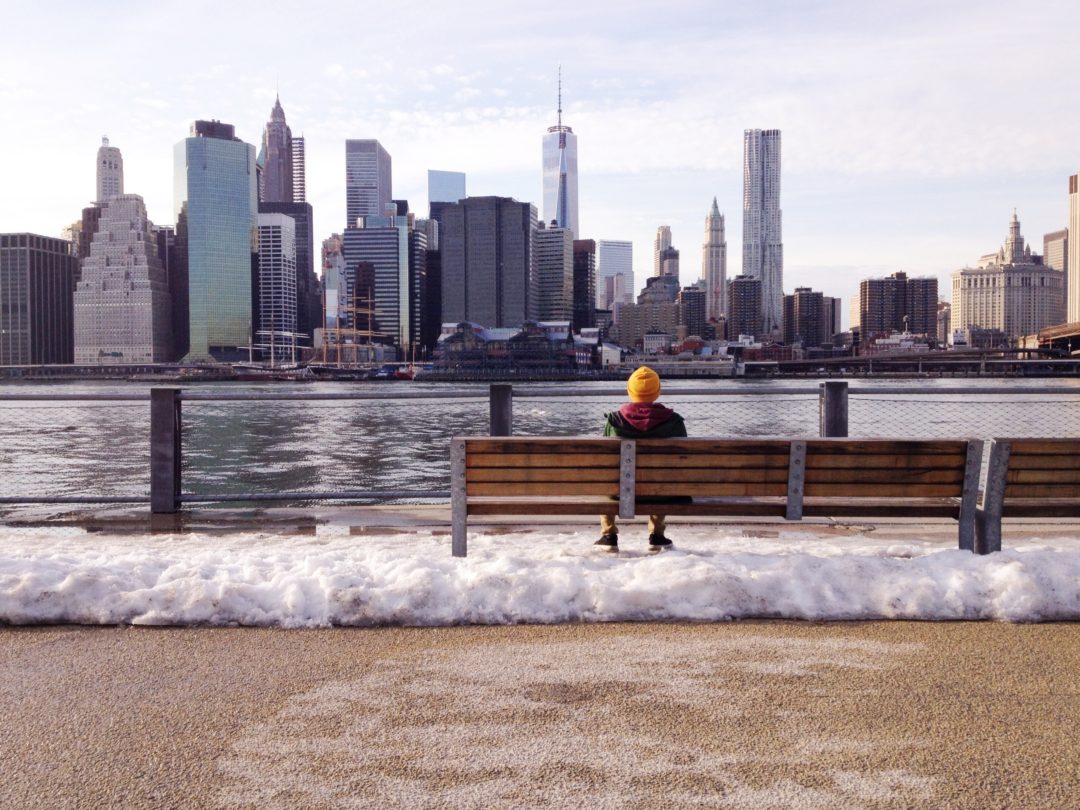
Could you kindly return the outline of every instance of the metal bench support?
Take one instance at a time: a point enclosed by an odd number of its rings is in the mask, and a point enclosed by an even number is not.
[[[976,530],[974,549],[976,554],[987,554],[1001,550],[1001,525],[1006,479],[1011,451],[1010,441],[992,440],[991,445],[988,472],[982,507],[977,511]]]
[[[466,451],[464,439],[457,438],[451,441],[450,455],[451,465],[452,554],[455,557],[467,557],[467,506],[466,483]]]

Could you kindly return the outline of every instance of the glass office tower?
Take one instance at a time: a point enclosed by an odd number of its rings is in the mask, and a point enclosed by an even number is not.
[[[235,138],[233,126],[215,121],[195,121],[189,137],[175,146],[175,183],[174,204],[178,222],[178,234],[185,233],[189,299],[189,349],[184,361],[196,362],[238,360],[247,358],[252,326],[252,255],[257,249],[257,184],[254,146]]]
[[[429,203],[436,202],[457,202],[466,197],[466,175],[462,172],[435,170],[428,170],[428,195]]]

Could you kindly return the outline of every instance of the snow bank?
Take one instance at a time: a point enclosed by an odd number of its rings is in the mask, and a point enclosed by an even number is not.
[[[618,557],[592,551],[593,533],[522,532],[511,534],[472,533],[468,559],[451,558],[448,537],[423,534],[352,536],[331,527],[315,536],[244,535],[108,536],[4,529],[0,551],[0,622],[171,625],[273,625],[287,627],[647,620],[722,620],[757,617],[821,620],[894,619],[989,619],[1022,622],[1080,619],[1080,538],[1039,539],[995,555],[979,557],[932,542],[886,542],[860,538],[827,539],[789,531],[776,539],[741,536],[737,529],[679,527],[676,550],[650,556],[629,529]]]

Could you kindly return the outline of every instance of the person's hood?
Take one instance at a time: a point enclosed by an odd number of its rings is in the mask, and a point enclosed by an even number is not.
[[[643,433],[647,433],[668,421],[674,416],[674,410],[655,402],[630,402],[621,406],[618,412],[626,424]]]

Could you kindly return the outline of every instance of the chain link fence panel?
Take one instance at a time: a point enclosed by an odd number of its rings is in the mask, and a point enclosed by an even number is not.
[[[126,401],[0,401],[0,497],[149,497],[150,480],[149,403]]]
[[[226,401],[195,401],[183,403],[182,472],[184,494],[202,497],[251,493],[395,490],[449,490],[449,442],[453,435],[487,435],[489,402],[485,399],[440,399],[312,401],[290,400]]]
[[[999,437],[1036,438],[1080,438],[1080,390],[1074,393],[996,394],[983,392],[951,395],[927,394],[884,395],[849,393],[849,435],[854,438],[877,437],[902,438],[976,438],[987,439]]]

